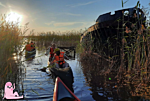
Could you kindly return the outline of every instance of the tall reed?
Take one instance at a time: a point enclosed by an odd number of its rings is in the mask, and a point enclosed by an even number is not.
[[[84,50],[83,53],[79,56],[81,56],[81,61],[88,60],[93,64],[91,67],[88,67],[88,70],[93,71],[95,68],[95,73],[99,75],[103,74],[105,75],[111,73],[115,71],[116,73],[117,82],[121,85],[125,84],[129,84],[129,83],[135,87],[133,88],[132,89],[132,95],[137,95],[137,91],[139,94],[140,92],[144,95],[145,91],[141,89],[143,89],[142,85],[147,85],[148,87],[149,76],[150,68],[149,70],[150,62],[149,60],[150,56],[150,52],[149,54],[150,48],[150,30],[146,28],[145,23],[148,23],[144,21],[141,20],[143,19],[140,15],[138,20],[136,16],[132,18],[136,20],[133,23],[132,20],[128,20],[127,16],[125,16],[123,11],[123,18],[118,20],[118,27],[114,30],[118,30],[114,32],[116,35],[112,33],[114,29],[110,25],[109,28],[102,29],[104,28],[95,29],[95,31],[91,32],[91,37],[94,36],[94,41],[92,39],[89,41],[94,42],[91,44],[91,43],[87,45],[87,41],[81,44],[88,47],[83,48],[87,51],[92,51],[92,55],[88,52],[87,53],[89,54],[84,54],[86,53]],[[107,34],[111,33],[110,36],[104,41],[103,42],[104,38],[103,34]],[[106,61],[107,59],[109,62],[109,66],[108,64],[104,64],[99,66],[98,64]],[[97,56],[97,57],[102,58],[104,59],[97,59],[96,61],[93,55],[95,56],[95,51]],[[91,47],[94,43],[94,49],[90,48],[89,50],[86,50],[89,46],[90,45]],[[136,7],[140,7],[138,2]],[[99,71],[96,69],[101,68]],[[129,27],[128,24],[132,24]],[[137,87],[139,88],[137,90],[136,86]],[[88,75],[92,75],[94,74],[90,74]],[[147,89],[147,87],[144,88],[145,89]],[[100,38],[98,36],[99,34]],[[111,35],[113,35],[115,36],[111,36]],[[83,67],[86,68],[86,66]],[[138,24],[141,23],[140,25]],[[113,30],[111,31],[108,30]],[[84,57],[89,57],[87,58]],[[113,57],[118,57],[116,58]],[[100,67],[105,67],[103,68]]]
[[[81,33],[83,32],[80,31],[71,31],[67,32],[43,32],[35,34],[32,34],[29,36],[26,37],[31,40],[36,42],[36,46],[37,45],[41,47],[46,46],[44,47],[50,46],[52,42],[56,44],[56,46],[76,46],[77,44],[78,43],[79,43]]]
[[[22,38],[20,37],[19,37],[22,33],[18,24],[19,23],[8,22],[4,19],[6,19],[6,16],[4,15],[1,16],[0,25],[0,90],[3,89],[4,86],[6,82],[12,82],[16,83],[16,79],[17,81],[20,73],[20,71],[16,62],[14,61],[18,61],[14,59],[15,55],[17,57],[18,52],[21,47],[20,47],[22,42]]]

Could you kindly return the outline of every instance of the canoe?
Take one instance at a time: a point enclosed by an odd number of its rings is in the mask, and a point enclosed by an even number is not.
[[[63,82],[59,77],[57,77],[55,83],[54,92],[53,97],[53,101],[80,101],[80,99],[78,99],[75,95]]]
[[[73,85],[74,80],[73,73],[71,67],[59,68],[53,67],[49,69],[51,73],[54,83],[57,77],[61,78],[61,79],[69,89],[73,92],[72,83]]]
[[[25,56],[26,61],[32,61],[35,57],[36,54],[32,54],[34,55],[29,55]]]
[[[33,51],[25,51],[25,57],[28,57],[36,54],[36,49],[31,50]]]

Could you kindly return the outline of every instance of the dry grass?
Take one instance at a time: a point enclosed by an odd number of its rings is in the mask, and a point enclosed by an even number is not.
[[[55,45],[57,46],[68,47],[75,46],[75,48],[78,44],[80,39],[80,36],[82,32],[80,31],[72,31],[68,32],[62,32],[64,33],[58,32],[49,32],[43,33],[45,32],[41,33],[38,33],[38,35],[32,34],[31,35],[26,37],[27,38],[30,40],[34,41],[36,44],[36,45],[38,48],[38,49],[42,48],[40,49],[44,49],[51,45],[53,43],[57,44]]]
[[[2,17],[0,23],[0,57],[1,55],[0,60],[0,83],[1,81],[0,85],[0,89],[4,87],[5,83],[9,81],[11,82],[15,82],[16,84],[17,76],[18,78],[20,71],[19,73],[19,69],[14,59],[13,60],[13,55],[14,53],[17,54],[20,47],[22,38],[18,36],[20,36],[22,34],[19,27],[17,23],[15,24],[6,22],[5,19],[7,17],[3,16]]]
[[[80,55],[80,60],[83,67],[83,71],[86,76],[87,80],[92,87],[96,86],[97,87],[107,85],[111,83],[109,82],[108,84],[107,80],[109,75],[113,74],[114,82],[118,84],[116,85],[111,86],[114,87],[119,90],[118,91],[118,95],[120,95],[120,91],[123,87],[125,88],[126,86],[127,93],[131,96],[142,96],[142,97],[146,96],[146,98],[150,99],[148,96],[150,96],[149,91],[150,91],[148,86],[150,83],[149,84],[150,78],[150,30],[146,29],[141,26],[139,30],[136,26],[133,29],[128,32],[123,32],[121,39],[120,49],[120,53],[118,54],[118,58],[114,58],[115,56],[108,54],[109,53],[115,51],[114,49],[114,45],[110,44],[113,42],[107,43],[109,47],[110,48],[106,48],[103,52],[102,45],[95,48],[97,51],[97,55],[96,57],[93,53],[93,49],[88,47],[90,46],[92,47],[92,44],[91,44],[85,45],[83,46],[88,46],[83,48],[85,49]],[[104,76],[105,80],[98,80],[96,79],[100,76]],[[107,55],[104,54],[107,52]],[[125,20],[124,23],[126,23]]]

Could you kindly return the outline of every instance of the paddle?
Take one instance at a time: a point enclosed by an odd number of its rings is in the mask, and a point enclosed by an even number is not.
[[[46,69],[49,67],[42,67],[44,68],[40,69],[42,72],[46,72]]]
[[[51,74],[46,72],[46,69],[50,67],[48,66],[46,67],[41,68],[43,69],[39,69],[43,72],[45,72],[50,75],[47,76],[51,76]]]
[[[52,68],[54,66],[51,64],[49,62],[47,67],[43,67],[44,68],[40,69],[42,72],[46,72],[46,69],[48,68]]]
[[[18,54],[21,55],[22,55],[22,53],[25,49],[25,48]]]

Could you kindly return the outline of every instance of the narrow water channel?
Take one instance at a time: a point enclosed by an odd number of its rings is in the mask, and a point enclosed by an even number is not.
[[[141,97],[132,97],[128,92],[130,91],[124,87],[123,89],[119,89],[119,90],[114,88],[114,84],[117,84],[115,83],[111,83],[111,82],[105,86],[102,85],[105,83],[104,80],[105,78],[105,82],[107,78],[103,76],[97,76],[95,77],[93,73],[89,73],[85,72],[80,63],[78,60],[77,56],[75,60],[66,60],[69,64],[72,69],[74,78],[73,88],[74,90],[74,94],[82,101],[126,101],[130,100],[131,101],[145,101],[145,99]],[[40,69],[47,66],[47,63],[49,56],[45,56],[45,51],[38,51],[37,49],[36,53],[35,58],[29,61],[24,61],[26,59],[24,58],[26,57],[22,56],[21,61],[23,61],[23,66],[20,67],[23,68],[22,79],[19,84],[15,84],[20,88],[21,91],[23,88],[23,92],[18,94],[22,95],[23,94],[24,95],[24,99],[18,101],[51,101],[53,100],[53,96],[54,84],[52,77],[48,74],[39,70]],[[96,80],[99,86],[95,86],[95,82]],[[85,74],[89,74],[87,75],[85,77]]]
[[[19,85],[21,86],[19,87],[24,89],[24,97],[25,99],[20,101],[34,100],[32,101],[52,101],[53,99],[53,95],[54,83],[52,77],[48,74],[39,70],[40,69],[47,66],[47,62],[49,57],[44,55],[45,52],[37,50],[36,55],[34,59],[30,61],[25,61],[23,64],[25,65],[21,68],[24,68],[25,71],[24,72],[23,85]],[[73,72],[74,80],[73,86],[74,92],[75,95],[82,101],[92,101],[93,99],[91,95],[89,94],[93,93],[89,90],[90,88],[86,82],[85,83],[85,78],[81,68],[78,61],[77,62],[77,58],[74,60],[67,60],[67,61],[71,67]],[[26,58],[22,57],[22,61]]]

